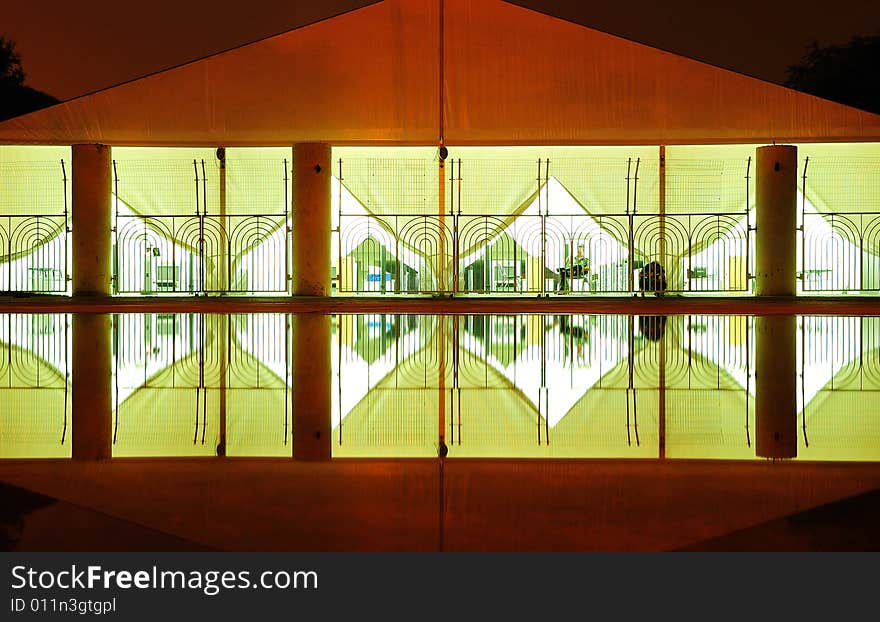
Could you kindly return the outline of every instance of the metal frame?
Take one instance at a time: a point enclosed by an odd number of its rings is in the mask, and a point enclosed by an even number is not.
[[[289,161],[283,159],[283,175],[285,211],[281,213],[235,214],[207,214],[207,180],[204,160],[193,160],[195,214],[120,215],[117,166],[113,161],[116,204],[114,228],[113,291],[117,294],[157,295],[162,294],[290,294],[291,278],[290,269],[292,234],[288,204]],[[146,255],[161,256],[161,249],[170,250],[170,262],[157,267],[170,269],[172,278],[169,285],[166,278],[154,278],[152,259],[146,260]],[[207,268],[217,257],[225,259],[224,269],[215,274]],[[259,255],[267,252],[277,260],[273,263],[261,259]],[[269,265],[274,265],[275,272],[268,272]],[[147,275],[147,260],[151,270]],[[247,279],[259,279],[256,284]]]
[[[716,245],[715,257],[721,262],[732,254],[724,245],[744,246],[743,278],[741,282],[718,275],[695,277],[679,265],[670,271],[668,292],[748,292],[750,287],[751,233],[748,216],[745,212],[726,213],[652,214],[631,212],[627,214],[546,214],[509,216],[468,214],[447,215],[441,229],[441,216],[396,214],[381,215],[340,214],[339,274],[346,257],[352,257],[359,265],[382,266],[392,264],[393,285],[369,287],[363,283],[338,278],[339,293],[506,294],[547,295],[547,266],[554,262],[564,266],[565,255],[574,256],[576,247],[583,246],[594,269],[585,291],[593,293],[638,293],[638,285],[633,274],[641,266],[633,259],[646,263],[656,259],[667,265],[669,254],[673,252],[689,267],[696,253]],[[539,258],[544,271],[538,283],[531,281],[517,267],[513,287],[501,287],[489,273],[494,262],[505,261],[521,264],[530,258]],[[437,262],[440,235],[446,236],[446,249],[454,249],[443,260],[454,265],[451,278],[447,269],[447,283],[439,283],[435,275],[419,278],[416,286],[406,285],[406,273],[433,269]],[[658,248],[660,234],[664,237],[667,257],[635,252],[635,248]],[[483,269],[472,283],[466,272],[478,261],[483,261]],[[596,271],[595,265],[607,270],[615,266],[625,274],[618,278]],[[421,266],[410,266],[403,253],[413,254],[421,259]],[[710,278],[707,285],[698,284],[696,278]],[[343,249],[354,249],[345,255]]]
[[[462,212],[462,160],[448,159],[448,209],[443,205],[443,214],[346,214],[342,209],[343,159],[339,159],[338,235],[336,292],[343,293],[462,295],[466,294],[549,295],[548,281],[553,280],[555,292],[567,257],[574,257],[576,248],[583,245],[593,268],[586,279],[580,278],[581,292],[631,294],[640,292],[634,271],[650,261],[660,261],[669,274],[667,292],[749,292],[753,277],[752,226],[749,210],[750,157],[745,165],[746,209],[741,212],[720,213],[714,212],[666,213],[637,212],[641,158],[627,158],[625,202],[623,213],[601,213],[551,214],[549,202],[550,159],[537,160],[536,195],[538,214],[482,214]],[[714,244],[718,262],[734,255],[728,248],[731,244],[741,247],[735,255],[744,259],[742,279],[732,279],[724,269],[717,275],[696,276],[690,271],[693,256]],[[501,284],[492,273],[498,261],[513,265],[513,276]],[[379,283],[367,282],[361,275],[363,265],[369,265],[379,274]],[[357,276],[348,276],[347,257],[357,262]],[[415,260],[401,257],[406,254],[419,257],[421,266],[410,266]],[[406,281],[414,274],[420,276],[415,284]],[[523,268],[524,263],[536,258],[541,261]],[[438,249],[446,249],[443,258],[438,257]],[[395,283],[385,283],[390,274]],[[571,293],[570,285],[560,293]],[[482,268],[471,268],[480,261]]]
[[[63,208],[60,214],[45,213],[35,214],[0,215],[0,248],[7,259],[4,265],[0,263],[0,268],[5,274],[6,287],[0,287],[0,293],[25,292],[48,294],[69,294],[70,277],[68,257],[69,247],[70,222],[67,195],[68,179],[64,159],[60,163],[63,192]],[[17,266],[15,271],[12,266],[22,260],[28,259],[25,263],[30,264],[30,258],[50,264],[36,267],[30,266]],[[34,270],[51,271],[52,277],[48,282],[37,276],[39,286],[35,286]],[[57,249],[52,246],[57,240],[60,242]],[[31,273],[24,273],[23,268]]]
[[[798,275],[803,292],[830,292],[839,293],[880,291],[880,211],[806,213],[808,168],[811,158],[805,157],[802,176],[800,225],[798,229],[801,234],[801,270]],[[822,234],[812,223],[827,224],[827,230]],[[821,279],[823,273],[830,278]],[[878,249],[878,253],[872,253],[873,248]]]

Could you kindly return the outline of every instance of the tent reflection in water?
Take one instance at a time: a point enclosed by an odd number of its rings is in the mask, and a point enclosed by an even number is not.
[[[340,381],[354,400],[342,404],[342,425],[334,430],[334,456],[436,455],[439,399],[445,399],[446,436],[450,457],[658,457],[658,402],[664,399],[668,413],[666,436],[676,439],[677,430],[692,428],[697,419],[708,417],[729,435],[724,448],[718,445],[719,438],[697,439],[695,449],[711,455],[721,451],[737,457],[755,457],[746,435],[747,410],[744,318],[702,318],[713,330],[694,332],[687,318],[641,317],[636,321],[630,357],[630,320],[624,316],[464,316],[446,319],[446,361],[458,351],[458,366],[450,368],[444,380],[447,390],[441,391],[436,367],[440,330],[432,318],[422,318],[411,333],[401,333],[399,345],[389,342],[384,350],[378,341],[367,347],[374,353],[365,370],[354,334],[367,328],[358,317],[345,318],[341,337],[349,346],[340,362]],[[666,455],[688,455],[688,433]],[[660,384],[660,340],[665,341],[665,383]],[[449,339],[457,322],[459,338],[457,347]],[[731,339],[724,349],[718,350],[717,336]],[[376,379],[361,388],[358,379],[374,375]],[[706,400],[705,406],[694,410],[694,400]]]
[[[880,117],[497,0],[386,0],[0,123],[0,289],[56,311],[48,325],[9,318],[0,333],[0,359],[8,363],[0,397],[0,457],[72,457],[59,467],[46,461],[15,470],[57,496],[136,523],[149,514],[152,529],[218,548],[435,548],[496,548],[628,547],[673,549],[875,487],[876,469],[869,465],[737,464],[749,460],[880,461],[877,388],[877,328],[874,319],[686,314],[713,304],[691,296],[710,295],[767,310],[778,295],[798,313],[796,294],[880,292]],[[757,450],[781,390],[757,368],[785,375],[785,455]],[[576,277],[554,298],[555,277],[582,254],[590,275]],[[495,529],[511,517],[530,517],[548,529]],[[761,318],[778,317],[782,328],[757,346]],[[784,267],[772,293],[762,262]],[[73,305],[95,313],[65,315]],[[693,465],[680,459],[728,462]],[[199,457],[171,464],[168,456]]]

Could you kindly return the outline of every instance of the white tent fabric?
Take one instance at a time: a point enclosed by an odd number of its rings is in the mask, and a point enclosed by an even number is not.
[[[376,4],[54,106],[49,109],[0,124],[0,143],[68,144],[97,142],[114,145],[191,146],[251,146],[288,145],[303,141],[404,143],[431,143],[437,140],[438,97],[438,3],[395,0]]]
[[[878,136],[880,117],[626,40],[499,1],[487,0],[447,1],[444,31],[447,41],[444,69],[446,139],[449,144],[667,144],[794,141],[830,138],[863,140]]]
[[[28,148],[0,146],[0,265],[17,260],[28,262],[26,257],[40,251],[44,256],[63,257],[63,251],[45,248],[47,244],[60,244],[59,236],[66,228],[65,214],[70,210],[70,147],[32,147]],[[0,290],[4,289],[3,281],[8,280],[8,275],[4,274],[0,276]]]
[[[803,209],[809,213],[810,207],[829,220],[829,214],[839,214],[835,225],[839,235],[851,243],[860,243],[863,250],[874,255],[874,261],[879,261],[876,256],[880,255],[880,143],[864,143],[860,144],[811,144],[799,145],[799,186],[808,203],[804,203]],[[866,214],[862,218],[857,214]]]
[[[218,167],[214,149],[160,148],[148,149],[117,147],[112,152],[115,169],[114,187],[119,197],[137,214],[145,216],[184,216],[193,215],[206,209],[211,214],[218,213]],[[204,160],[204,174],[202,167]]]
[[[349,13],[0,123],[0,144],[68,144],[87,142],[121,145],[255,146],[317,141],[339,144],[437,145],[442,138],[447,145],[672,144],[758,143],[804,141],[880,140],[880,117],[603,33],[498,0],[445,0],[442,18],[438,0],[386,0]]]
[[[877,210],[877,167],[880,117],[613,36],[497,0],[385,0],[345,14],[0,123],[0,145],[64,145],[95,141],[114,146],[120,197],[136,215],[164,217],[220,210],[219,167],[214,148],[227,147],[227,214],[268,216],[248,242],[232,246],[231,266],[240,266],[287,221],[291,183],[283,164],[293,143],[317,141],[335,144],[334,162],[342,161],[342,183],[371,215],[459,213],[499,218],[491,233],[465,243],[459,254],[476,253],[534,202],[546,182],[538,171],[538,160],[549,161],[548,172],[588,214],[657,213],[660,208],[658,145],[667,145],[665,207],[669,232],[684,230],[683,213],[746,213],[744,163],[756,144],[800,141],[812,164],[805,193],[820,212]],[[451,224],[438,221],[431,241],[402,239],[411,252],[426,257],[434,274],[451,273]],[[38,200],[20,175],[0,184],[0,214],[30,213]],[[449,145],[443,206],[440,202],[437,144]],[[667,256],[678,257],[702,251],[711,242],[667,247]],[[636,244],[645,255],[656,256],[657,235]],[[0,149],[0,179],[11,157],[32,157]],[[620,231],[600,223],[601,229],[622,243]],[[717,226],[717,231],[741,226],[735,218]],[[405,218],[392,227],[395,236],[410,223]],[[356,149],[355,144],[379,147],[369,155]],[[877,235],[866,243],[876,253],[880,246]],[[174,242],[192,245],[174,232]],[[521,146],[512,151],[497,146]]]

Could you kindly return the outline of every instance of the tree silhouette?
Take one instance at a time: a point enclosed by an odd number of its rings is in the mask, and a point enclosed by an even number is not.
[[[26,76],[22,66],[21,59],[15,48],[15,42],[0,35],[0,121],[7,119],[58,103],[57,99],[45,93],[36,90],[24,84]]]
[[[12,85],[19,86],[23,84],[25,76],[21,63],[20,57],[15,50],[15,43],[3,37],[0,37],[0,82],[4,86]]]
[[[785,86],[857,108],[880,114],[880,81],[877,77],[877,72],[880,65],[880,34],[869,36],[856,36],[844,45],[834,45],[823,47],[815,42],[808,46],[806,53],[798,64],[787,68]]]

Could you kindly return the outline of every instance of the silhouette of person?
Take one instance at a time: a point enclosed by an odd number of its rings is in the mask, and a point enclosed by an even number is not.
[[[590,260],[584,256],[584,246],[580,244],[577,248],[577,253],[575,257],[567,259],[564,267],[559,268],[560,278],[557,285],[556,292],[563,292],[569,290],[573,279],[581,278],[590,271]]]
[[[652,292],[656,295],[659,295],[667,290],[667,277],[664,269],[659,262],[653,261],[644,266],[640,271],[639,280],[639,288],[643,295],[647,292]]]

